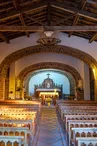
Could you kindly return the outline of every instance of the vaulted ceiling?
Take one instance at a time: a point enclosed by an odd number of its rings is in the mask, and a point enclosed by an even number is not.
[[[83,29],[85,25],[86,26],[92,26],[97,26],[97,0],[6,0],[0,0],[0,42],[4,41],[10,44],[10,40],[18,37],[26,35],[28,37],[30,37],[30,33],[33,33],[39,30],[34,31],[34,27],[32,31],[29,31],[29,26],[33,26],[37,27],[41,26],[46,27],[44,26],[49,26],[49,28],[52,26],[71,26],[72,29],[74,25],[75,26],[79,26],[78,31],[73,31],[73,29],[68,30],[70,31],[65,31],[65,28],[60,31],[68,33],[68,37],[70,37],[73,35],[79,36],[85,38],[89,40],[89,42],[97,41],[97,30],[93,31],[87,30],[82,31],[80,30],[79,32],[79,28]],[[20,31],[19,26],[22,26],[22,31]],[[28,29],[24,29],[25,25],[26,27],[27,25]],[[10,28],[9,30],[9,26],[11,26]]]

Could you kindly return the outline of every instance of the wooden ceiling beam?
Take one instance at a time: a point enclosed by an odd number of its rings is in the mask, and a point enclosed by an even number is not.
[[[29,7],[24,7],[19,10],[15,11],[17,10],[13,10],[5,14],[2,14],[0,17],[0,21],[8,20],[8,19],[12,18],[17,17],[22,13],[28,13],[32,11],[38,10],[39,9],[44,8],[48,5],[47,4],[46,2],[44,2],[40,3],[36,4],[38,5],[34,4]]]
[[[80,16],[91,19],[92,20],[93,20],[97,21],[97,15],[94,13],[90,12],[80,9],[72,7],[65,5],[65,3],[60,3],[54,0],[51,1],[51,6],[57,9],[58,9],[71,13],[75,13],[79,15]]]
[[[71,7],[64,4],[66,3],[61,3],[55,0],[45,0],[47,1],[43,1],[39,3],[37,3],[37,6],[34,2],[33,5],[26,7],[20,8],[22,9],[15,11],[17,10],[13,10],[8,13],[4,14],[0,16],[0,21],[10,19],[10,18],[18,16],[22,13],[28,13],[32,11],[37,10],[41,8],[45,8],[48,4],[49,1],[51,5],[51,6],[57,9],[58,9],[69,12],[70,13],[78,13],[79,16],[82,16],[90,19],[93,20],[97,21],[97,15],[94,13],[86,11],[81,9],[81,10],[77,8]]]
[[[19,6],[20,0],[12,0],[13,2],[13,4],[16,10],[17,8],[18,10]]]
[[[29,16],[24,13],[23,15],[27,18],[43,26],[43,23],[38,20],[35,18],[33,18]]]
[[[8,44],[11,42],[9,40],[3,32],[0,32],[0,38],[6,42]]]
[[[79,20],[80,16],[77,14],[75,17],[74,21],[73,22],[72,26],[76,26]],[[70,37],[73,33],[73,31],[71,31],[68,36]]]
[[[48,8],[47,13],[47,25],[50,26],[51,24],[51,17],[52,19],[51,12],[52,14],[51,9],[51,4],[49,2],[47,8]]]
[[[86,4],[87,0],[82,0],[81,4],[80,9],[83,10]]]
[[[11,25],[13,26],[0,26],[0,32],[9,32],[7,31],[14,32],[18,32],[16,31],[21,32],[40,32],[44,30],[45,29],[47,31],[57,31],[68,32],[72,31],[77,32],[97,32],[97,26],[45,26],[45,28],[42,26],[15,26]]]
[[[20,19],[22,25],[25,26],[26,26],[24,19],[21,13],[19,16],[19,20]],[[25,32],[27,37],[29,37],[30,36],[28,32]]]
[[[66,17],[63,19],[57,21],[55,25],[58,25],[71,18],[77,14],[71,14],[71,15],[66,18]]]
[[[96,35],[95,33],[89,41],[89,43],[90,43],[96,40],[97,38],[97,32]]]

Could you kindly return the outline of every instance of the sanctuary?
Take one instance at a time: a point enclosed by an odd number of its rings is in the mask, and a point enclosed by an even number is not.
[[[52,99],[52,100],[61,99],[62,97],[63,86],[62,85],[58,85],[54,83],[53,79],[52,79],[48,76],[50,76],[49,72],[47,75],[48,77],[45,79],[44,79],[43,83],[39,85],[35,85],[34,90],[36,99],[37,98],[41,98],[43,104],[43,100],[47,100],[45,99],[48,98],[48,97]]]

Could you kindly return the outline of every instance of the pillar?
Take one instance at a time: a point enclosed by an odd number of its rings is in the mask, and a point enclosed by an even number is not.
[[[5,77],[0,77],[0,101],[4,101],[5,99],[5,79],[6,81]]]
[[[93,67],[94,80],[94,98],[97,102],[97,67],[95,67],[94,69]]]
[[[11,99],[15,99],[15,63],[13,63],[10,65],[10,69],[9,80],[9,98]]]
[[[84,100],[90,100],[90,76],[89,69],[88,65],[84,63]]]
[[[73,79],[74,78],[70,78],[69,80],[70,84],[70,95],[75,95],[75,83]]]

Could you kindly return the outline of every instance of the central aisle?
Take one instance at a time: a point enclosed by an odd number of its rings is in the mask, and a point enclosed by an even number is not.
[[[36,143],[35,141],[34,146],[66,146],[65,141],[61,127],[58,121],[58,120],[55,107],[42,107],[41,112],[41,117],[40,122],[37,133],[37,138],[35,139]]]

